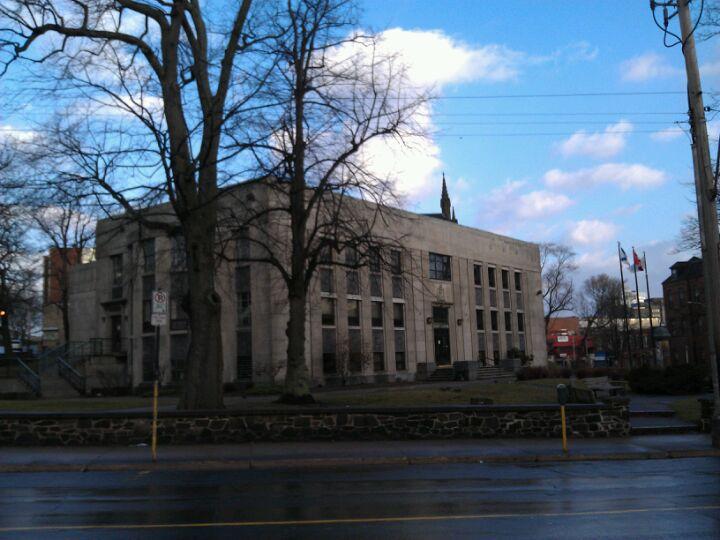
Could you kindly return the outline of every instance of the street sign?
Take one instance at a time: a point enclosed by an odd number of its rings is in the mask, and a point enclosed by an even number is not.
[[[167,324],[168,296],[165,291],[157,290],[153,291],[152,298],[151,325],[154,326],[162,326]]]

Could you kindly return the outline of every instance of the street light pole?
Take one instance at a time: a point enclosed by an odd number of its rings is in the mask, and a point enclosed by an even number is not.
[[[703,267],[708,335],[708,357],[712,373],[715,408],[713,422],[713,445],[720,448],[720,393],[718,383],[718,363],[717,350],[720,345],[720,317],[717,312],[720,302],[720,261],[719,254],[720,242],[716,209],[717,189],[716,180],[712,170],[704,105],[694,38],[693,34],[696,26],[692,21],[689,5],[691,0],[677,0],[665,2],[657,2],[651,0],[650,4],[655,18],[655,7],[663,7],[664,31],[667,40],[669,20],[678,15],[680,23],[681,35],[677,44],[681,44],[685,62],[691,131],[696,194],[703,261]],[[668,8],[677,8],[677,13],[668,14]]]

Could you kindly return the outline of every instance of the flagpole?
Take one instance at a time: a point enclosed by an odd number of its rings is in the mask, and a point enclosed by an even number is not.
[[[654,338],[654,329],[653,320],[652,305],[649,287],[649,273],[647,264],[646,259],[646,255],[643,251],[643,264],[645,275],[646,281],[647,301],[649,312],[650,329],[651,347],[652,345],[653,359],[654,363],[657,364],[657,359],[656,346]]]
[[[627,305],[625,291],[625,287],[624,276],[622,268],[622,261],[620,252],[621,248],[618,240],[618,254],[619,264],[621,279],[621,285],[623,305],[623,315],[626,347],[628,355],[628,362],[632,368],[632,359],[631,361],[632,351],[629,336],[629,327],[627,315]]]
[[[633,266],[634,276],[636,287],[637,313],[638,311],[639,324],[640,340],[641,356],[643,355],[644,347],[645,347],[644,340],[643,331],[641,310],[641,306],[639,298],[639,288],[637,276],[637,264],[635,264],[636,253],[633,245],[632,249],[633,251]]]

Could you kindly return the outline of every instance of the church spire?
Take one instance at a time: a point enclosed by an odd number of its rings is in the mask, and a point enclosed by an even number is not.
[[[442,191],[440,205],[443,218],[447,220],[451,220],[451,202],[448,194],[444,172],[443,171],[442,184]]]
[[[457,223],[457,220],[454,207],[453,205],[452,212],[452,221],[455,223]]]

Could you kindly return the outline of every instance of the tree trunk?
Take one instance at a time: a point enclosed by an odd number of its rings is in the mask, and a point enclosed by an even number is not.
[[[290,307],[290,315],[287,325],[286,334],[288,339],[287,354],[287,371],[282,402],[306,403],[314,401],[310,393],[309,384],[309,375],[305,360],[305,333],[306,311],[306,293],[302,283],[295,285],[289,295]]]
[[[190,349],[187,359],[184,386],[178,408],[187,410],[198,409],[223,409],[223,395],[222,380],[223,364],[221,330],[221,299],[215,289],[215,220],[212,215],[215,211],[214,204],[210,203],[204,210],[191,213],[183,224],[187,244],[190,330]]]
[[[4,316],[0,317],[0,341],[4,348],[4,354],[9,357],[13,354],[12,347],[12,341],[10,331],[9,319],[10,315],[9,312],[10,308],[8,300],[6,282],[3,274],[0,278],[0,310],[4,310],[6,312]]]

